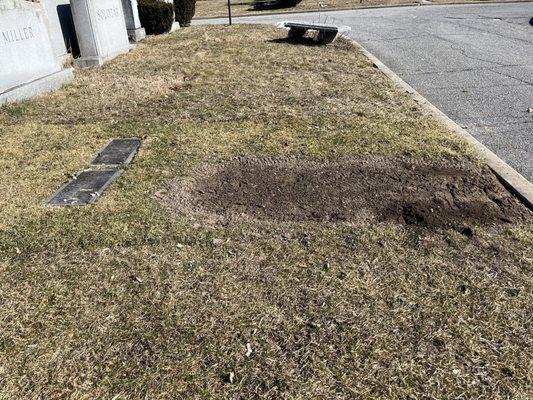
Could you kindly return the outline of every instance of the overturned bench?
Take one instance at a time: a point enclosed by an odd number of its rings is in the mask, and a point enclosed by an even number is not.
[[[289,28],[288,36],[289,40],[301,40],[308,31],[314,31],[318,32],[317,40],[319,43],[326,44],[332,43],[336,38],[339,33],[343,33],[349,31],[351,27],[345,26],[337,26],[313,23],[286,22],[282,22],[277,25],[280,27]]]

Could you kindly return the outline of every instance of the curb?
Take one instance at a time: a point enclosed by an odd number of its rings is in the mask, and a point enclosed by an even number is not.
[[[373,5],[358,7],[349,7],[325,9],[314,9],[290,11],[284,11],[287,9],[277,12],[267,12],[263,13],[259,12],[252,12],[245,14],[240,14],[233,15],[231,16],[236,19],[238,18],[255,17],[272,16],[290,14],[294,14],[317,13],[315,12],[325,13],[341,11],[347,11],[366,10],[386,8],[397,8],[419,6],[428,7],[426,6],[465,5],[493,4],[520,3],[524,3],[533,2],[533,0],[473,0],[471,1],[448,1],[424,3],[417,1],[407,3],[383,5]],[[228,18],[227,14],[222,15],[192,18],[192,21],[211,20]]]
[[[406,91],[425,109],[444,124],[448,128],[468,143],[495,174],[508,190],[517,196],[529,209],[533,211],[533,184],[530,182],[475,138],[467,131],[447,116],[396,74],[371,53],[355,40],[351,38],[347,38],[382,72],[398,86]]]

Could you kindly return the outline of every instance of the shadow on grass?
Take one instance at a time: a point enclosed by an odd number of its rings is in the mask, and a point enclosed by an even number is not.
[[[316,46],[324,46],[324,43],[322,43],[318,41],[313,37],[291,38],[286,37],[286,38],[271,39],[267,40],[267,42],[274,43],[283,43],[295,45]]]

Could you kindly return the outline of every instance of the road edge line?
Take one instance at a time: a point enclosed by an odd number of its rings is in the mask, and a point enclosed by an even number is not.
[[[352,38],[344,36],[351,42],[383,73],[399,87],[406,91],[424,108],[432,115],[442,122],[445,126],[467,142],[475,151],[478,155],[489,167],[506,187],[522,201],[529,209],[533,211],[533,185],[523,176],[470,134],[469,132],[456,123],[395,73],[357,41]]]

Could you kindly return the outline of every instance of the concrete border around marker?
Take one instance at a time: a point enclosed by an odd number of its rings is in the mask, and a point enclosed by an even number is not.
[[[355,40],[349,37],[343,36],[355,45],[373,64],[399,87],[405,90],[424,108],[433,116],[439,120],[448,128],[469,144],[474,149],[477,154],[489,167],[506,187],[514,194],[531,210],[533,210],[533,185],[524,177],[475,138],[470,133],[460,126],[435,106],[389,68],[359,43]]]

